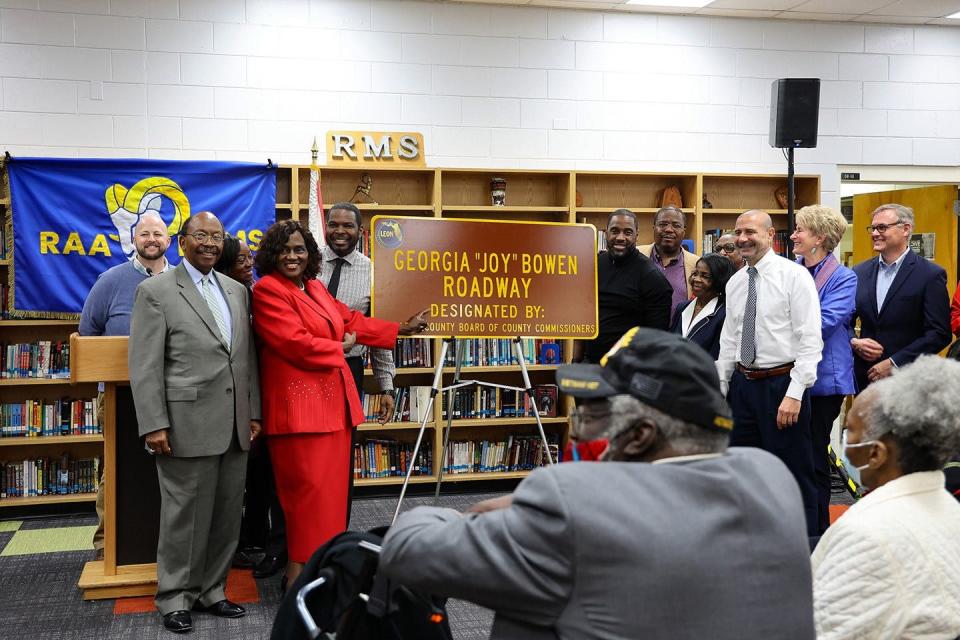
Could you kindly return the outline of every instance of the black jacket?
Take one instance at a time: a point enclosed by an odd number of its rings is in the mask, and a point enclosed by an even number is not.
[[[708,316],[699,320],[691,329],[686,338],[704,349],[710,355],[713,360],[717,360],[719,355],[720,337],[726,314],[724,297],[721,296],[714,311]],[[682,335],[682,313],[687,306],[695,302],[695,300],[689,300],[677,306],[670,332]]]

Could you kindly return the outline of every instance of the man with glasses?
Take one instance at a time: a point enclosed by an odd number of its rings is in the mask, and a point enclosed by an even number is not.
[[[573,361],[596,363],[629,328],[637,326],[668,330],[671,318],[673,289],[667,279],[648,257],[637,250],[637,217],[629,209],[617,209],[609,215],[606,231],[607,251],[599,253],[597,267],[599,334],[593,341],[577,341],[574,345]]]
[[[772,455],[757,449],[727,449],[732,420],[711,358],[699,347],[674,334],[638,328],[628,331],[601,365],[567,365],[557,371],[559,389],[582,400],[571,430],[581,442],[605,437],[609,443],[601,462],[556,465],[533,471],[510,496],[473,506],[466,515],[449,509],[418,507],[402,514],[386,536],[379,568],[394,581],[440,595],[465,599],[496,611],[491,638],[643,638],[738,640],[751,637],[813,640],[812,579],[801,498],[789,471]]]
[[[946,284],[946,273],[942,267],[917,255],[908,246],[914,226],[914,213],[912,209],[898,204],[884,204],[873,210],[871,224],[866,228],[878,257],[865,261],[854,267],[858,280],[855,315],[852,322],[860,321],[860,335],[851,339],[854,356],[854,370],[858,390],[862,391],[872,382],[889,376],[895,367],[904,366],[924,354],[936,354],[950,343],[950,304]]]
[[[130,332],[130,320],[137,286],[148,277],[165,272],[170,266],[165,257],[165,253],[171,242],[166,224],[157,213],[149,212],[141,216],[133,229],[134,256],[130,260],[114,266],[100,275],[88,294],[82,310],[78,331],[81,336],[128,336]],[[93,539],[96,560],[102,560],[104,555],[104,487],[102,477],[97,488],[96,508],[98,523]],[[98,423],[103,425],[101,390],[98,394]],[[128,394],[130,388],[120,387],[117,393]]]
[[[653,261],[654,265],[664,274],[671,285],[673,291],[671,307],[671,315],[678,306],[690,298],[687,286],[690,274],[695,270],[698,256],[685,250],[682,245],[685,234],[685,215],[679,208],[668,206],[660,209],[655,215],[653,228],[654,240],[652,244],[639,246],[638,250]]]
[[[238,542],[247,455],[251,440],[260,433],[259,381],[247,290],[235,280],[217,275],[213,268],[221,254],[224,237],[223,225],[211,212],[199,212],[184,222],[179,242],[184,258],[176,268],[146,280],[137,289],[131,322],[128,363],[139,428],[149,452],[155,455],[161,498],[157,569],[158,582],[155,602],[167,631],[184,632],[192,630],[191,609],[201,610],[220,617],[241,617],[246,610],[226,599],[223,586]]]
[[[745,262],[736,244],[736,240],[733,234],[728,233],[721,236],[717,240],[714,248],[716,252],[728,258],[734,266],[734,270],[737,271],[743,267]]]

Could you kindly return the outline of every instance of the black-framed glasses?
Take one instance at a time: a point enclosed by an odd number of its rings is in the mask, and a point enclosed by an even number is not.
[[[719,245],[715,247],[718,252],[728,253],[732,253],[736,251],[736,245],[733,243],[728,243],[726,244]]]
[[[875,231],[878,233],[885,233],[889,228],[900,226],[906,223],[903,221],[899,221],[891,224],[886,224],[882,223],[878,224],[872,224],[867,226],[866,229],[871,234]]]
[[[224,234],[217,232],[211,234],[201,231],[185,234],[191,237],[196,241],[200,243],[205,243],[209,240],[216,244],[221,244],[224,240]]]

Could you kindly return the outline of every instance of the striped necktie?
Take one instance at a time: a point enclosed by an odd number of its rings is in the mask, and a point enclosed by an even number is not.
[[[205,300],[213,315],[222,337],[229,349],[230,345],[230,337],[227,331],[224,317],[219,303],[214,294],[213,288],[217,285],[212,281],[212,275],[208,274],[201,279],[202,287]]]

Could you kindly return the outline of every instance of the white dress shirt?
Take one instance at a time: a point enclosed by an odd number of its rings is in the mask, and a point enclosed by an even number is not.
[[[690,302],[684,309],[681,314],[681,329],[683,337],[687,337],[691,329],[702,319],[710,316],[716,309],[719,300],[719,296],[712,298],[694,317],[694,311],[696,304],[695,300]]]
[[[816,371],[823,349],[819,298],[814,282],[804,267],[778,255],[771,248],[756,265],[757,309],[755,331],[756,358],[750,368],[767,369],[793,362],[794,366],[790,373],[791,381],[785,396],[800,400],[805,389],[813,385],[816,380]],[[726,285],[726,300],[727,316],[721,332],[719,357],[716,363],[722,391],[726,394],[729,381],[738,361],[749,280],[748,270],[744,268],[734,274]]]
[[[889,264],[884,261],[882,255],[878,256],[878,268],[876,288],[877,302],[877,307],[878,311],[882,310],[888,292],[909,250],[909,246],[894,262]]]
[[[213,294],[219,305],[223,316],[226,331],[228,335],[232,336],[232,320],[229,306],[227,303],[220,284],[216,276],[216,272],[212,268],[209,273],[210,279],[218,285],[213,288]],[[182,262],[195,285],[201,297],[205,302],[205,297],[201,282],[205,276],[184,258]]]

